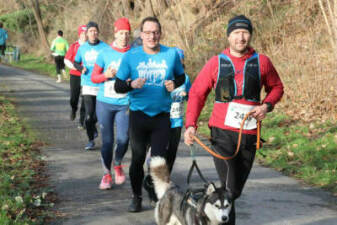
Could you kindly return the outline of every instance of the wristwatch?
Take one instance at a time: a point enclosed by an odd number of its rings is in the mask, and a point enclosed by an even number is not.
[[[267,112],[271,112],[273,109],[273,105],[269,102],[265,102],[263,103],[267,105]]]

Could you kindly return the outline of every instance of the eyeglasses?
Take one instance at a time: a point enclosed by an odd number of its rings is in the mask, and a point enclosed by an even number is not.
[[[143,31],[143,32],[146,36],[150,36],[152,33],[155,37],[156,36],[160,35],[160,31]]]

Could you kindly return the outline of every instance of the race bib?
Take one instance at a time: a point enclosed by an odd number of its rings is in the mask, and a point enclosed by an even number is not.
[[[104,84],[104,97],[115,98],[124,98],[128,95],[126,94],[122,94],[116,93],[114,86],[115,86],[115,80],[111,81],[106,81]]]
[[[241,123],[247,113],[248,113],[256,106],[248,105],[247,105],[231,102],[230,101],[227,112],[224,125],[236,128],[240,129]],[[248,130],[256,129],[257,127],[256,123],[257,123],[256,119],[252,117],[249,116],[246,120],[243,129]]]
[[[181,102],[173,102],[171,105],[170,118],[182,118],[183,116],[183,103]]]
[[[97,95],[99,88],[100,87],[88,86],[82,86],[82,95],[90,95],[97,96]]]

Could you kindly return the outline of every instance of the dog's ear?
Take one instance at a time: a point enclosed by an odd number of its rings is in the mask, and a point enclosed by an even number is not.
[[[214,184],[213,183],[209,183],[206,191],[206,194],[209,195],[216,191],[216,188]]]

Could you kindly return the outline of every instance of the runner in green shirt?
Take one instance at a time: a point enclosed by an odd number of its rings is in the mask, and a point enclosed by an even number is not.
[[[63,37],[63,31],[59,30],[58,32],[58,36],[54,39],[50,48],[53,53],[51,54],[54,56],[56,67],[57,77],[57,81],[55,82],[59,83],[62,81],[61,76],[61,70],[64,77],[65,78],[66,76],[64,60],[64,57],[69,47],[68,43]]]

